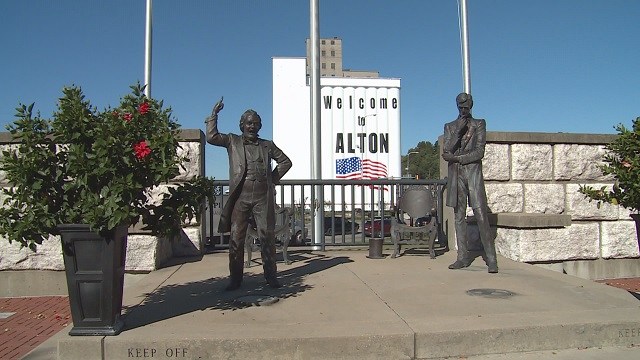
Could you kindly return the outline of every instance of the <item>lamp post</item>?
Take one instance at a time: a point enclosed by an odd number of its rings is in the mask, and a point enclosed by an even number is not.
[[[363,133],[366,126],[366,118],[375,117],[379,114],[373,112],[373,114],[363,115],[364,116],[357,115],[357,121],[356,125],[357,125],[360,132]],[[362,141],[362,143],[356,145],[356,147],[359,151],[359,156],[361,164],[363,164],[366,145]],[[370,200],[372,212],[375,206],[375,201],[373,195]],[[360,179],[364,179],[362,165],[360,171]],[[365,203],[364,199],[360,199]]]
[[[363,130],[366,125],[366,121],[365,119],[369,117],[375,117],[379,114],[375,113],[374,114],[370,114],[362,116],[358,115],[357,118],[357,126],[359,126],[360,131],[364,131]]]
[[[378,113],[373,113],[375,114],[370,114],[362,116],[357,115],[357,126],[359,126],[359,130],[361,133],[364,132],[364,129],[366,125],[366,121],[365,119],[369,117],[376,117]],[[364,143],[362,144],[357,144],[356,147],[359,151],[360,162],[364,160]],[[361,177],[362,175],[362,168],[361,170]]]
[[[406,165],[405,169],[408,176],[412,176],[411,175],[409,171],[409,165],[410,155],[415,154],[419,154],[419,152],[417,151],[411,151],[409,152],[408,152],[406,160]]]
[[[356,124],[357,128],[362,134],[367,124],[366,118],[370,117],[375,117],[379,115],[375,112],[374,114],[362,115],[357,116]],[[381,222],[384,215],[384,205],[382,202],[382,191],[378,196],[378,213],[380,216]],[[363,164],[364,158],[364,151],[366,146],[363,142],[355,146],[359,150],[360,164]],[[375,207],[375,197],[372,193],[371,200],[371,213],[373,214]],[[361,165],[360,170],[360,179],[364,179],[363,168]],[[366,201],[364,199],[359,199],[363,202],[363,206]],[[382,185],[380,188],[383,189]]]

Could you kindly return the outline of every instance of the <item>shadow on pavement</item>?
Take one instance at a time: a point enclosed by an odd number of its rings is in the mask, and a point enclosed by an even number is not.
[[[133,329],[196,311],[209,310],[236,310],[250,306],[235,300],[246,295],[268,295],[284,299],[297,296],[306,291],[311,290],[312,286],[304,283],[304,279],[308,275],[322,271],[341,264],[348,263],[354,261],[345,256],[333,257],[320,254],[310,254],[312,258],[304,257],[298,252],[298,262],[303,264],[287,270],[278,272],[278,276],[283,286],[278,289],[272,289],[266,284],[262,273],[256,274],[245,274],[243,283],[240,289],[233,291],[224,291],[228,281],[227,277],[215,277],[205,280],[161,286],[150,293],[145,294],[145,299],[139,304],[124,308],[123,316],[125,320],[125,326],[124,331]]]

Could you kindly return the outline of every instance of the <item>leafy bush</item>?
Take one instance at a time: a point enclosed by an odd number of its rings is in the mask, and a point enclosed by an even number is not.
[[[592,186],[581,185],[579,191],[591,200],[596,200],[598,203],[598,207],[604,202],[616,205],[618,204],[637,213],[640,211],[640,116],[633,121],[631,130],[620,124],[615,127],[618,132],[618,137],[605,147],[609,152],[604,158],[605,164],[599,167],[604,175],[612,175],[615,179],[615,183],[611,190],[607,190],[605,186],[595,190]]]
[[[0,234],[33,250],[49,236],[58,234],[57,225],[73,223],[89,224],[94,231],[107,235],[121,224],[132,225],[140,221],[155,235],[173,237],[179,235],[181,223],[199,215],[205,197],[212,196],[211,179],[200,177],[188,183],[175,185],[157,205],[149,201],[149,191],[179,175],[179,166],[187,159],[178,155],[179,140],[178,135],[179,125],[171,116],[171,109],[163,108],[163,102],[144,96],[144,86],[138,84],[131,87],[131,93],[123,97],[118,107],[97,111],[88,101],[79,87],[65,87],[52,119],[45,119],[33,111],[33,105],[18,105],[15,123],[6,127],[17,142],[3,152],[0,167],[6,174],[6,179],[13,187],[4,189],[4,205],[0,210]]]

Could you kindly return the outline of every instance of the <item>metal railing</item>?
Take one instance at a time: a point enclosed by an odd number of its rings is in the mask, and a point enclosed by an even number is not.
[[[368,246],[368,239],[374,237],[384,237],[387,244],[391,243],[384,222],[385,217],[394,219],[397,200],[408,186],[415,185],[425,186],[431,190],[436,201],[436,209],[439,220],[438,237],[436,241],[440,247],[447,247],[446,235],[442,228],[443,192],[447,180],[418,180],[417,179],[400,179],[352,180],[283,180],[276,187],[276,206],[290,208],[293,212],[291,223],[292,237],[290,244],[309,245],[323,251],[329,246]],[[207,232],[209,245],[225,247],[228,242],[228,234],[218,234],[216,216],[224,205],[228,196],[229,180],[216,180],[214,184],[215,204],[209,204],[207,220]],[[365,224],[368,220],[372,224],[378,221],[381,227],[379,231],[365,231]],[[314,231],[317,221],[322,221],[322,231],[324,236],[316,236]],[[416,219],[407,219],[412,223]]]

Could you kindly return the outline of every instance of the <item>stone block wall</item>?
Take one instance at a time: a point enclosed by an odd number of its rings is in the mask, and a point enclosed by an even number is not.
[[[587,184],[597,187],[613,185],[613,178],[602,175],[598,167],[606,151],[605,145],[614,139],[616,135],[552,133],[522,133],[488,132],[483,168],[489,207],[496,232],[496,247],[499,254],[514,260],[524,262],[561,262],[579,260],[593,260],[635,258],[640,256],[635,224],[629,216],[630,211],[620,206],[605,204],[599,207],[577,191],[581,184]],[[446,164],[441,161],[441,174],[446,177]],[[516,223],[510,220],[515,216],[525,220]],[[456,233],[450,220],[449,233]]]
[[[181,239],[172,241],[154,236],[136,227],[129,228],[126,261],[126,272],[147,272],[157,269],[170,258],[177,256],[189,256],[202,254],[204,250],[205,236],[205,223],[197,219],[184,226]],[[51,236],[48,240],[39,245],[36,252],[24,248],[20,249],[20,245],[15,243],[9,244],[8,239],[0,238],[0,270],[64,270],[60,241],[58,237]],[[204,135],[201,130],[183,129],[180,135],[180,148],[179,152],[190,160],[184,163],[179,175],[171,181],[173,185],[205,174],[204,163]],[[13,146],[10,133],[0,133],[0,153],[8,147]],[[159,199],[165,189],[172,184],[167,184],[153,193],[152,198]],[[6,181],[6,176],[0,171],[0,186],[7,187],[11,185]]]

